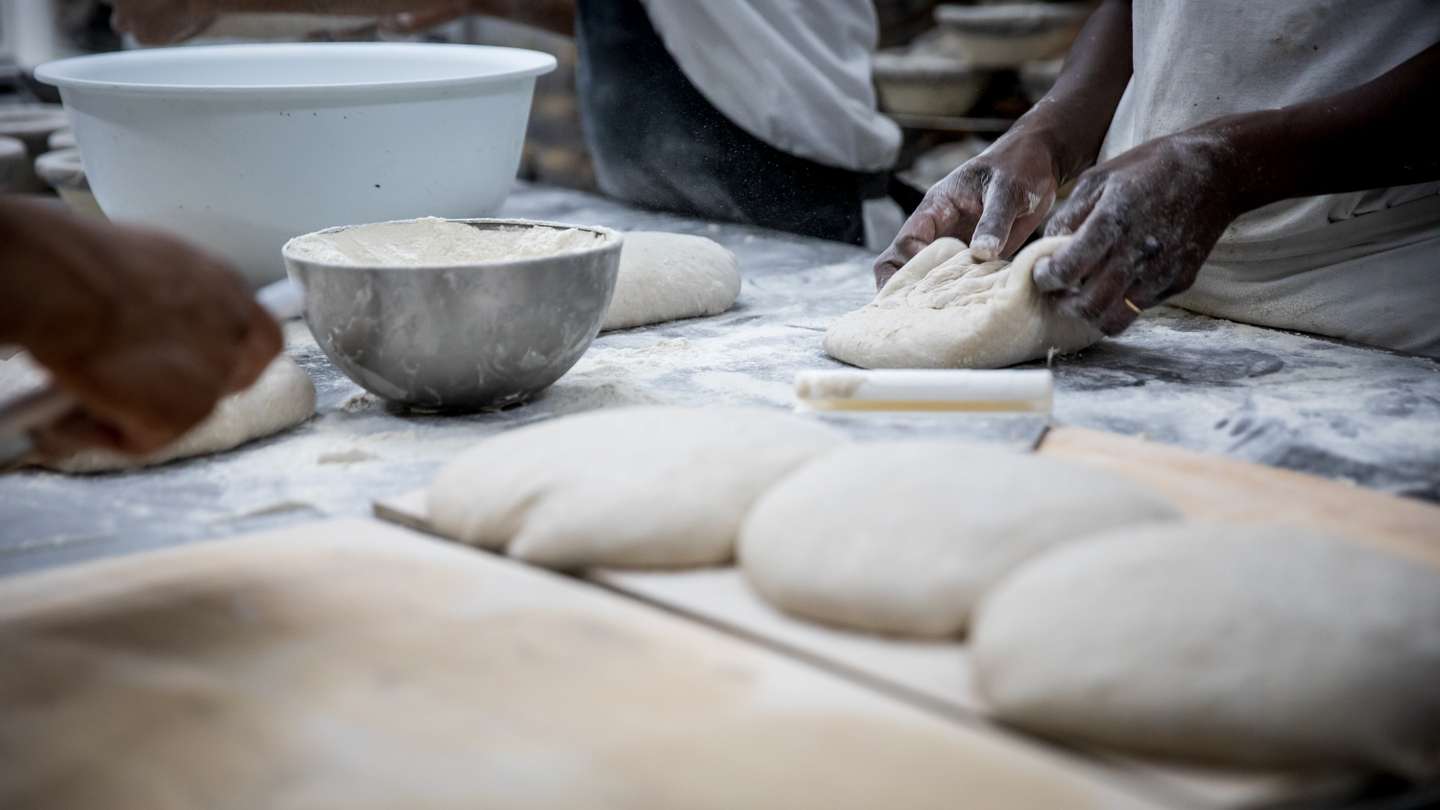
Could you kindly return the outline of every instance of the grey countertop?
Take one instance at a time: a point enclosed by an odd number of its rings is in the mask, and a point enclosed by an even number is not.
[[[301,322],[287,325],[288,350],[313,376],[319,391],[319,414],[299,428],[227,453],[125,474],[76,477],[25,471],[0,477],[0,574],[338,515],[366,514],[372,498],[418,489],[456,452],[489,433],[561,414],[626,403],[743,404],[789,407],[792,376],[799,370],[837,366],[819,348],[823,329],[834,317],[866,302],[872,293],[868,253],[854,247],[637,210],[577,192],[521,186],[507,202],[502,215],[615,227],[697,233],[717,240],[737,253],[746,279],[738,306],[724,315],[602,335],[574,369],[539,399],[501,413],[457,417],[397,413],[355,386],[328,363]],[[1440,362],[1237,324],[1163,308],[1148,313],[1126,334],[1056,363],[1056,422],[1097,428],[1302,471],[1428,500],[1440,500]],[[922,420],[879,416],[851,426],[866,436],[952,434],[984,439],[1010,435],[1015,426],[1003,420],[962,415]]]

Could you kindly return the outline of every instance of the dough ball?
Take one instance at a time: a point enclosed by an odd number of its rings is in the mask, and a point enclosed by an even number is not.
[[[965,631],[972,609],[986,589],[1019,564],[1051,547],[1104,529],[1179,516],[1165,500],[1135,484],[1100,471],[1001,449],[956,442],[888,442],[847,446],[807,464],[767,492],[744,522],[738,553],[746,577],[760,595],[783,610],[829,624],[875,632],[918,637],[953,637]]]
[[[102,449],[86,450],[61,459],[42,462],[41,466],[68,473],[97,473],[139,468],[229,450],[256,439],[273,435],[303,422],[315,413],[315,388],[307,374],[289,357],[282,355],[274,360],[250,388],[222,399],[208,418],[173,443],[150,455],[137,458]],[[29,390],[47,381],[49,377],[23,354],[0,364],[0,397],[8,398]]]
[[[483,441],[447,466],[428,489],[428,517],[441,533],[467,543],[498,550],[536,564],[565,569],[592,567],[683,567],[725,563],[731,559],[739,523],[756,498],[776,480],[811,457],[841,444],[845,438],[831,428],[793,415],[760,409],[637,407],[601,411],[557,419],[513,430]]]
[[[727,249],[707,238],[689,235],[653,232],[630,232],[625,234],[615,292],[601,331],[629,328],[679,319],[720,314],[734,305],[741,287],[741,278],[735,256]]]
[[[1033,285],[1032,271],[1036,261],[1057,251],[1071,237],[1051,237],[1032,243],[1017,254],[1013,261],[976,262],[962,241],[945,237],[929,245],[892,277],[871,303],[840,318],[825,334],[824,351],[839,361],[866,368],[999,368],[1045,357],[1052,348],[1062,353],[1076,351],[1098,341],[1102,334],[1086,323],[1057,314]]]
[[[1228,765],[1320,769],[1374,766],[1418,777],[1440,771],[1440,571],[1353,542],[1286,527],[1191,523],[1134,528],[1091,539],[1036,559],[994,588],[978,609],[972,641],[977,686],[996,716],[1013,724],[1061,739]]]

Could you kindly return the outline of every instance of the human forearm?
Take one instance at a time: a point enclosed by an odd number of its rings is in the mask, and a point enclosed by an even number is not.
[[[1233,204],[1237,214],[1283,199],[1440,180],[1440,120],[1434,112],[1440,105],[1440,86],[1433,81],[1440,72],[1440,47],[1439,43],[1372,81],[1344,92],[1294,106],[1221,118],[1195,128],[1190,135],[1213,139],[1219,160],[1233,180]]]
[[[1130,0],[1106,0],[1091,15],[1070,51],[1062,71],[1053,87],[1012,129],[1011,133],[1036,137],[1045,142],[1053,156],[1055,176],[1062,184],[1094,161],[1132,72],[1132,29]]]

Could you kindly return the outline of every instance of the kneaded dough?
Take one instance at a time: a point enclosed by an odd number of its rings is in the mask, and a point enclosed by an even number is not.
[[[720,314],[734,305],[741,287],[741,279],[735,255],[712,240],[697,236],[656,232],[630,232],[625,234],[614,296],[601,331],[628,328],[679,319]]]
[[[986,589],[1023,561],[1051,547],[1117,526],[1178,517],[1178,513],[1165,499],[1129,481],[1096,470],[1001,449],[958,442],[882,442],[844,447],[810,462],[769,490],[757,503],[742,527],[737,556],[748,580],[763,598],[785,611],[828,624],[874,632],[917,637],[954,637],[965,631],[972,609]]]
[[[170,461],[229,450],[252,440],[275,434],[306,420],[315,413],[315,388],[307,374],[287,356],[282,355],[273,361],[250,388],[222,399],[208,418],[175,442],[150,455],[137,458],[106,450],[87,450],[59,459],[42,462],[41,466],[67,473],[95,473],[129,469],[162,464]],[[26,355],[20,355],[0,364],[0,398],[8,398],[29,391],[49,379]]]
[[[1077,351],[1098,341],[1103,334],[1086,323],[1058,314],[1033,285],[1032,270],[1038,260],[1059,250],[1071,237],[1049,237],[1030,244],[1010,261],[977,262],[962,241],[943,237],[918,254],[888,281],[871,303],[838,319],[826,332],[824,350],[837,360],[864,368],[999,368],[1045,357],[1051,349],[1064,353]]]
[[[740,522],[756,498],[777,479],[811,457],[841,444],[845,437],[829,427],[789,414],[761,409],[723,408],[693,409],[655,406],[606,410],[558,419],[509,431],[481,442],[444,468],[428,490],[428,516],[438,531],[462,542],[498,550],[536,564],[567,569],[593,567],[678,567],[728,563]]]
[[[971,654],[978,688],[998,719],[1060,739],[1228,765],[1295,768],[1383,768],[1416,777],[1440,773],[1440,570],[1346,540],[1288,527],[1190,523],[1138,528],[1104,535],[1041,557],[1006,579],[984,599],[977,613]]]

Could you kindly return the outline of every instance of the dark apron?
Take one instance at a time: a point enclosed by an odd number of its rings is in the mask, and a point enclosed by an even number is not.
[[[783,152],[744,131],[708,102],[682,72],[654,28],[640,0],[579,0],[577,6],[578,92],[587,143],[594,158],[599,185],[606,194],[634,204],[716,220],[749,224],[852,244],[864,244],[862,201],[887,196],[889,173],[865,173],[830,167]]]

